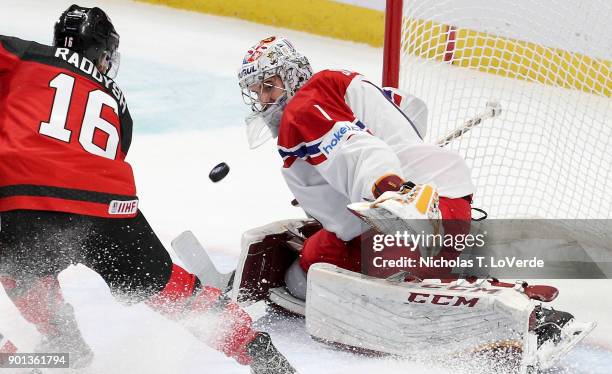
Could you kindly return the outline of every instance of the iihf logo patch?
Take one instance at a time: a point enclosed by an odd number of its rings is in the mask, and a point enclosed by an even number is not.
[[[109,207],[108,213],[112,215],[120,215],[133,214],[137,212],[138,208],[138,200],[120,201],[114,200],[110,202]]]

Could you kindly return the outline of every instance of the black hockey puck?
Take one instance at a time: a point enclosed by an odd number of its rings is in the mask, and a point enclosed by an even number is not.
[[[213,167],[209,174],[209,176],[210,180],[216,183],[217,182],[221,180],[228,174],[230,169],[228,165],[224,162],[223,162]]]

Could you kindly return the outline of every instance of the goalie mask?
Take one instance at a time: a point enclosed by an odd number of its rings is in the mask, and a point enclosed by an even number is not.
[[[283,111],[288,101],[294,96],[298,89],[304,85],[313,74],[307,58],[299,53],[288,40],[283,37],[273,36],[262,40],[256,45],[249,49],[238,72],[239,83],[245,103],[250,106],[253,113],[246,118],[247,132],[247,138],[251,149],[256,148],[272,137],[277,137]]]

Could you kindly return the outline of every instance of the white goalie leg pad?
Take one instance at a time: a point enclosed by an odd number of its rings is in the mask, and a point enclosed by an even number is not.
[[[6,293],[4,288],[0,283],[0,333],[3,337],[0,340],[0,348],[9,341],[16,346],[19,352],[34,352],[36,347],[42,340],[42,336],[35,326],[24,319],[19,311],[12,301]]]
[[[489,347],[516,346],[522,350],[520,373],[534,373],[541,369],[550,368],[595,328],[596,323],[571,321],[562,328],[561,339],[558,343],[547,341],[538,348],[536,334],[529,329],[530,317],[536,305],[527,295],[514,288],[492,286],[489,282],[469,282],[462,280],[450,283],[441,283],[435,279],[421,282],[400,282],[405,277],[374,278],[342,269],[330,264],[321,263],[311,266],[308,275],[308,287],[306,305],[306,329],[312,336],[327,341],[368,350],[403,356],[414,356],[425,352],[429,356],[459,354],[485,350]]]
[[[309,269],[306,309],[306,325],[308,333],[318,338],[350,346],[397,355],[408,356],[424,351],[433,354],[447,355],[453,353],[468,352],[478,347],[503,341],[521,341],[529,327],[529,317],[535,305],[526,296],[512,289],[503,289],[464,282],[445,284],[433,281],[420,283],[396,282],[366,276],[345,270],[329,264],[315,264]]]
[[[383,233],[393,235],[398,232],[406,232],[416,234],[423,232],[429,234],[440,234],[441,228],[439,206],[439,197],[436,186],[430,184],[417,185],[408,192],[395,192],[387,191],[373,202],[361,202],[350,204],[346,207],[371,226]]]

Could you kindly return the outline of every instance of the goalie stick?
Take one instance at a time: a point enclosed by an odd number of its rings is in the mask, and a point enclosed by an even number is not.
[[[496,101],[490,101],[486,103],[486,110],[478,114],[472,118],[468,120],[445,136],[439,139],[436,143],[437,146],[443,147],[447,145],[452,141],[460,137],[469,131],[473,128],[479,125],[485,120],[491,118],[497,117],[501,114],[502,110],[500,103]]]
[[[172,248],[187,270],[196,275],[200,280],[202,284],[218,288],[224,292],[230,292],[234,278],[235,270],[225,273],[219,271],[205,249],[194,234],[190,231],[185,231],[175,238],[171,243]],[[253,321],[257,321],[266,314],[266,304],[263,302],[258,302],[247,306],[243,306],[244,310],[249,314]]]
[[[191,231],[185,231],[171,242],[172,248],[188,270],[197,276],[203,284],[215,287],[225,291],[228,287],[233,276],[234,272],[222,273],[218,270],[206,251]]]

